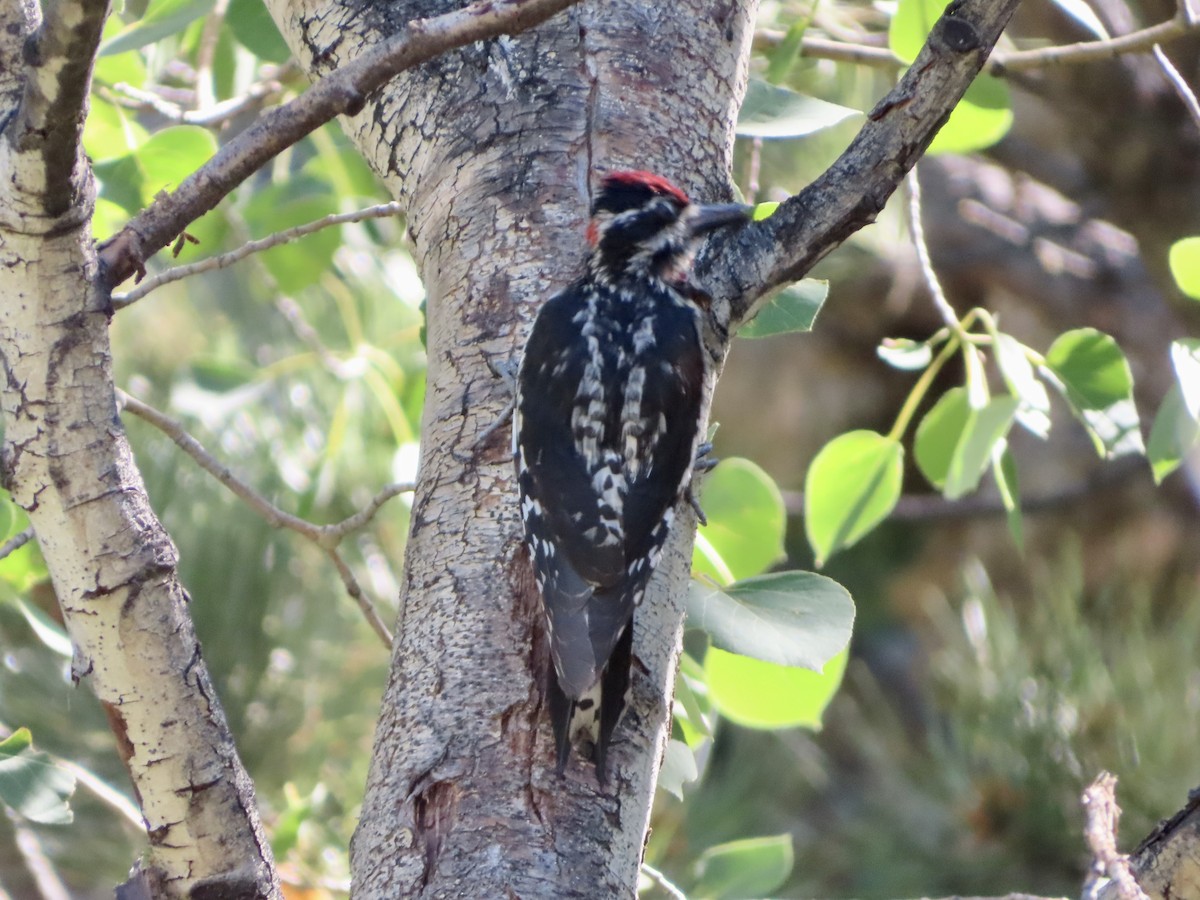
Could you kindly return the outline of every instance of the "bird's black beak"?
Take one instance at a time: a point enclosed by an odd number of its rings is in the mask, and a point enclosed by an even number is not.
[[[749,221],[754,207],[741,204],[717,204],[698,206],[689,223],[692,236],[700,236],[721,227],[743,223]]]

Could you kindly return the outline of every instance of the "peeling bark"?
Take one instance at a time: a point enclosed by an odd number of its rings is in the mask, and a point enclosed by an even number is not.
[[[79,145],[92,60],[107,6],[61,0],[39,27],[31,6],[20,20],[7,20],[1,41],[0,122],[0,363],[3,367],[3,482],[31,518],[75,649],[74,678],[88,681],[107,712],[146,821],[151,851],[142,872],[155,896],[275,897],[280,892],[248,778],[240,763],[200,653],[177,574],[175,547],[152,512],[117,414],[108,337],[110,299],[100,280],[89,226],[95,195],[90,169]],[[13,28],[29,38],[18,45]]]

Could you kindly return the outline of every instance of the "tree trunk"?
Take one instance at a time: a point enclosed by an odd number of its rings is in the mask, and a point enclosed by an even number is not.
[[[504,410],[504,390],[485,363],[515,357],[537,305],[578,273],[585,247],[583,228],[598,172],[640,167],[665,174],[702,201],[728,200],[733,121],[744,87],[755,0],[663,4],[627,1],[583,4],[520,38],[478,43],[399,77],[346,126],[366,156],[408,208],[410,233],[428,293],[428,393],[423,415],[422,456],[393,658],[360,825],[351,852],[358,897],[435,896],[633,896],[657,769],[665,739],[690,556],[692,520],[684,515],[635,623],[635,697],[615,740],[612,782],[601,790],[589,765],[575,758],[561,780],[554,775],[549,730],[542,711],[542,679],[546,663],[537,593],[521,540],[507,431],[476,447],[476,436]],[[334,10],[276,0],[271,9],[297,54],[321,75],[415,17],[444,12],[447,3],[350,4]]]

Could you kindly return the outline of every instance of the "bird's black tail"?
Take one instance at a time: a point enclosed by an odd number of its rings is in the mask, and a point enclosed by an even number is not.
[[[556,743],[557,774],[562,775],[569,759],[573,735],[579,730],[587,730],[592,736],[594,744],[594,763],[598,781],[602,785],[607,784],[607,753],[614,732],[626,705],[630,681],[632,654],[632,624],[624,628],[603,671],[597,688],[584,697],[572,699],[561,689],[553,663],[549,665],[547,681],[547,701]]]

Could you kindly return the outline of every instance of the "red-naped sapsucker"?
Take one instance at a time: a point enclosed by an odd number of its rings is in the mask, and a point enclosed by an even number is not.
[[[633,616],[660,557],[678,505],[689,488],[698,447],[707,357],[701,339],[700,311],[686,282],[696,245],[710,230],[746,221],[746,207],[735,205],[698,206],[668,180],[646,172],[620,171],[604,177],[594,201],[588,235],[592,248],[585,275],[545,303],[536,318],[519,367],[514,430],[522,519],[544,608],[552,661],[547,680],[547,697],[556,742],[559,773],[565,768],[573,738],[584,728],[590,733],[598,779],[605,783],[608,745],[623,710],[630,681]]]

